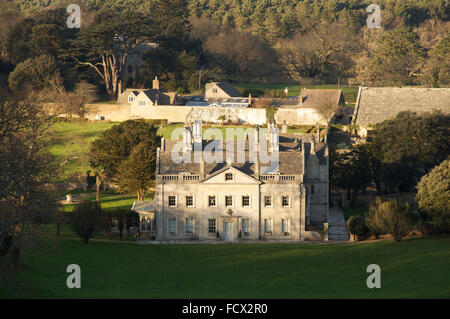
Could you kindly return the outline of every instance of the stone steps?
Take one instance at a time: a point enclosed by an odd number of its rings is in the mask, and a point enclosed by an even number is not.
[[[349,235],[347,231],[346,223],[342,210],[335,208],[334,208],[330,210],[330,216],[328,232],[328,239],[334,241],[348,241],[349,239]]]

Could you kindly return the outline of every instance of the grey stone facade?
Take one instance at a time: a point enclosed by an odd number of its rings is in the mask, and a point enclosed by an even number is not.
[[[307,233],[304,228],[308,224],[322,224],[328,220],[328,185],[329,181],[328,168],[328,146],[318,140],[318,136],[314,135],[300,137],[286,134],[279,135],[278,130],[274,125],[269,127],[269,141],[257,135],[245,135],[245,141],[225,141],[217,143],[215,151],[225,150],[230,146],[234,146],[245,154],[245,161],[239,160],[239,154],[214,163],[209,163],[203,159],[211,141],[202,140],[201,123],[196,122],[192,128],[185,128],[183,141],[163,141],[157,157],[155,206],[156,214],[156,239],[164,241],[181,240],[289,240],[305,240]],[[252,149],[251,142],[261,152],[266,146],[271,155],[279,149],[279,167],[268,174],[267,167],[271,164],[250,158]],[[184,162],[177,164],[173,161],[173,150],[185,158]]]

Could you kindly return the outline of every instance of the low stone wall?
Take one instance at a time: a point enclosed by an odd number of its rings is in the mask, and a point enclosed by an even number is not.
[[[90,120],[109,120],[113,122],[120,122],[125,121],[131,119],[131,112],[130,105],[106,104],[91,104],[86,106],[89,112],[84,116]]]
[[[292,125],[315,125],[318,123],[322,125],[326,125],[326,123],[323,119],[321,115],[313,108],[301,108],[295,109],[279,108],[276,114],[275,113],[275,118],[276,122],[280,124],[286,121],[287,124]]]
[[[91,120],[109,120],[115,122],[119,122],[131,119],[143,118],[144,119],[165,119],[170,123],[185,122],[187,116],[191,110],[196,109],[213,112],[217,108],[211,107],[167,106],[162,105],[151,107],[143,107],[128,105],[100,104],[94,104],[88,106],[91,111],[85,116]],[[275,116],[276,122],[280,124],[285,121],[291,125],[314,125],[318,123],[324,124],[321,116],[312,108],[289,109],[279,108]],[[224,108],[232,111],[239,119],[243,123],[254,125],[261,125],[266,124],[266,112],[264,108]]]

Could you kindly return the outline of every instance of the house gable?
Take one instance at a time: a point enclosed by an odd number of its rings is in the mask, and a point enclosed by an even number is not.
[[[154,103],[144,91],[143,91],[138,94],[138,95],[135,99],[134,104],[135,102],[136,106],[141,107],[153,106],[154,104]],[[145,105],[141,105],[142,102],[145,102]]]
[[[204,184],[252,184],[256,185],[261,183],[260,181],[234,167],[230,166],[231,167],[226,167],[209,176],[200,183]]]

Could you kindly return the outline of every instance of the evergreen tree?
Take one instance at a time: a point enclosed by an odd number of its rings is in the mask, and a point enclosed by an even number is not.
[[[416,197],[420,210],[430,217],[435,224],[444,232],[450,232],[450,160],[447,159],[438,166],[437,166],[428,174],[422,177],[421,181],[417,185],[418,192]]]
[[[117,182],[121,190],[125,192],[136,192],[138,196],[138,201],[144,201],[146,192],[154,183],[156,166],[156,150],[157,146],[154,140],[150,139],[142,142],[133,149],[133,151],[127,160],[123,161],[119,168],[117,179]]]
[[[110,178],[115,178],[120,164],[130,156],[135,146],[148,139],[157,141],[157,130],[153,125],[144,120],[128,120],[112,127],[112,128],[102,133],[100,137],[91,144],[90,161],[92,167],[98,171],[103,171],[106,176]]]

